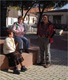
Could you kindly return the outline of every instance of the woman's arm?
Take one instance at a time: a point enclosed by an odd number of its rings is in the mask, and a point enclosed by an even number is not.
[[[15,50],[16,48],[15,43],[11,43],[13,42],[9,39],[7,39],[5,40],[6,48],[9,50]]]
[[[17,33],[21,33],[20,32],[16,27],[16,24],[14,24],[13,27],[13,32]]]

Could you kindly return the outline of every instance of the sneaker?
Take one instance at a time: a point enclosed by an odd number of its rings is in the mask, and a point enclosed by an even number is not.
[[[41,62],[39,63],[36,64],[38,65],[42,65],[46,63]]]
[[[24,66],[22,66],[21,69],[22,72],[27,71],[27,68]]]
[[[43,65],[45,69],[46,68],[50,67],[50,65],[52,64],[48,63],[50,64],[45,64]]]
[[[13,73],[16,74],[20,74],[20,70],[19,72],[18,68],[14,68]]]

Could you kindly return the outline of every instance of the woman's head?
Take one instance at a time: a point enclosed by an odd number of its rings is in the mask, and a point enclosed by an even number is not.
[[[9,37],[13,37],[13,31],[11,30],[7,30],[7,36]]]
[[[23,23],[23,16],[19,16],[18,19],[18,21],[19,23]]]
[[[42,19],[45,24],[49,23],[48,22],[48,14],[47,16],[46,14],[42,16]]]

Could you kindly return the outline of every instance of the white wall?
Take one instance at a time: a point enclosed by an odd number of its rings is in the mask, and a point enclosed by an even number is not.
[[[6,20],[6,25],[7,27],[11,25],[13,25],[13,23],[18,21],[17,18],[7,17]]]
[[[53,21],[53,16],[56,15],[61,15],[61,24],[66,24],[66,19],[67,19],[66,15],[68,15],[67,12],[53,12],[49,13],[45,13],[48,14],[51,21]]]
[[[53,24],[53,16],[51,16],[53,15],[49,16],[49,22],[50,20]]]
[[[34,16],[29,16],[30,17],[29,22],[29,24],[34,24],[33,21],[33,17],[35,21],[36,19],[36,17]],[[26,21],[26,17],[24,23],[28,23],[28,16],[27,17],[26,15],[27,19]]]
[[[61,24],[66,24],[66,16],[64,14],[61,18]]]

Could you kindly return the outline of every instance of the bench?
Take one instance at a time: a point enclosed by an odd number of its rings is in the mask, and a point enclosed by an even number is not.
[[[33,46],[35,47],[30,47],[29,49],[29,53],[27,53],[23,52],[22,55],[24,59],[23,64],[25,67],[29,67],[33,65],[34,64],[36,64],[38,60],[39,48],[40,47]],[[9,67],[8,64],[8,59],[5,55],[1,54],[0,55],[0,69],[12,69],[14,67]],[[3,43],[0,43],[0,50],[3,51],[1,50],[3,46]],[[18,68],[20,68],[21,67],[19,63]]]

